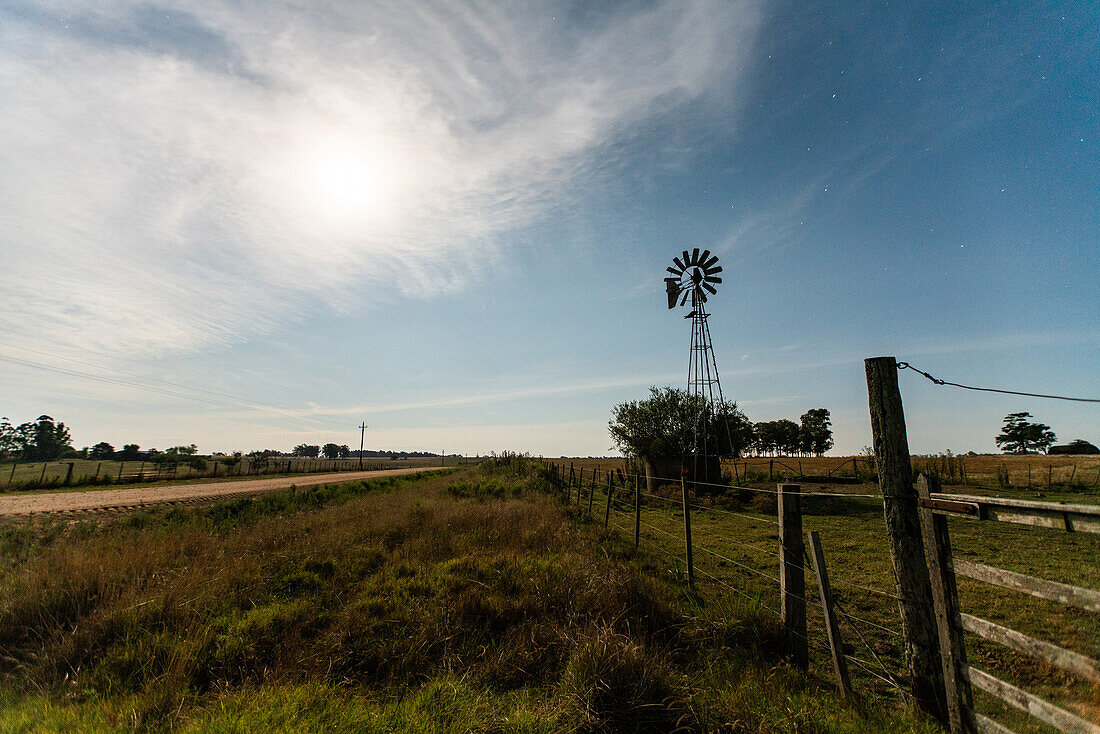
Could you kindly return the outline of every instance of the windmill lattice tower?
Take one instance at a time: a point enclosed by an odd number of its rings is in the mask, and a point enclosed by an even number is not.
[[[694,248],[690,254],[685,250],[673,260],[674,265],[665,269],[672,275],[665,278],[669,310],[690,303],[691,311],[683,318],[692,320],[692,333],[687,376],[688,395],[702,397],[704,408],[696,422],[694,451],[691,457],[693,478],[698,481],[715,482],[720,480],[719,446],[708,445],[709,431],[702,429],[709,410],[724,400],[713,349],[706,308],[707,294],[716,295],[715,284],[722,284],[722,267],[717,265],[718,257],[705,250]]]

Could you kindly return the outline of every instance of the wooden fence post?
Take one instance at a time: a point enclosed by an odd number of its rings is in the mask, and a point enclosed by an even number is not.
[[[834,613],[832,596],[824,557],[817,531],[809,531],[808,536],[810,553],[818,583],[819,592],[834,671],[839,689],[845,697],[852,698],[853,694],[845,654],[837,620]]]
[[[588,507],[587,513],[588,517],[591,517],[593,508],[595,489],[596,491],[596,482],[594,477],[593,481],[590,488]]]
[[[607,499],[604,523],[606,529],[609,524],[609,518],[611,506],[613,486],[613,476],[610,472],[608,476]]]
[[[808,669],[808,647],[806,615],[804,565],[803,561],[804,549],[802,538],[801,496],[800,484],[778,484],[778,515],[780,526],[780,562],[781,614],[791,651],[792,662],[802,670]]]
[[[902,404],[897,377],[898,368],[894,357],[876,357],[865,360],[873,443],[879,482],[883,497],[885,521],[897,585],[906,658],[913,696],[921,709],[945,725],[949,724],[946,703],[930,579],[922,542],[916,490],[914,486]]]
[[[682,500],[683,506],[686,549],[687,575],[690,588],[694,591],[694,579],[693,556],[692,540],[690,520],[690,505],[685,480],[681,477]]]
[[[73,474],[74,468],[74,462],[68,462],[67,472],[63,484],[65,486],[69,486],[71,482]]]
[[[45,475],[48,464],[44,462],[42,471],[40,477],[39,483],[40,487],[44,482],[44,475]]]
[[[102,467],[102,462],[97,463],[97,469],[95,477],[93,481],[98,483],[98,481]]]
[[[635,507],[635,528],[634,541],[635,549],[638,549],[640,538],[640,485],[638,476],[635,474],[635,495],[634,499]]]
[[[920,510],[924,544],[931,581],[942,665],[949,725],[952,732],[975,732],[976,726],[972,696],[969,680],[963,628],[960,611],[947,520],[945,516],[934,513],[926,507]],[[922,473],[917,479],[917,490],[920,498],[928,500],[931,493],[941,491],[939,478]]]
[[[14,475],[18,462],[13,461],[11,471],[9,475],[9,479],[7,485],[9,488],[12,486]]]

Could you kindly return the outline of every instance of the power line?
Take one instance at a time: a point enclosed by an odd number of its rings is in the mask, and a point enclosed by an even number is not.
[[[1083,398],[1025,392],[965,385],[940,379],[905,362],[897,362],[898,370],[909,369],[922,375],[935,384],[952,386],[968,390],[990,392],[1013,395],[1079,402],[1100,403],[1100,399]]]

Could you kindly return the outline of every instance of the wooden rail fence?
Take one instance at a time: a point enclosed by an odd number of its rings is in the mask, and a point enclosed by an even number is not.
[[[956,578],[960,576],[1096,613],[1100,611],[1100,592],[953,557],[947,517],[1022,525],[1069,533],[1100,534],[1100,507],[942,492],[935,475],[913,475],[894,358],[873,358],[866,362],[879,495],[804,491],[800,484],[778,483],[773,488],[715,485],[711,489],[769,493],[776,498],[777,521],[699,505],[697,491],[708,487],[678,478],[665,478],[546,463],[547,473],[567,504],[591,519],[597,492],[602,491],[604,527],[614,526],[630,534],[635,549],[641,544],[643,526],[671,547],[682,543],[681,561],[686,583],[694,588],[697,572],[734,593],[749,595],[695,565],[698,551],[779,584],[779,605],[774,609],[761,599],[759,605],[779,615],[788,643],[788,659],[796,668],[807,669],[810,649],[827,651],[832,675],[844,697],[856,697],[849,665],[898,689],[932,717],[956,732],[1011,732],[1007,727],[975,709],[973,687],[1062,731],[1077,734],[1100,734],[1100,725],[967,663],[966,633],[1032,657],[1094,685],[1100,683],[1100,663],[1089,656],[960,610]],[[890,597],[898,608],[901,632],[846,611],[836,599],[820,533],[803,529],[804,502],[819,495],[840,499],[880,498],[883,504],[884,536],[894,570],[896,594],[842,580],[838,583]],[[779,559],[778,577],[720,553],[692,538],[692,514],[707,510],[777,524],[776,550],[752,546]],[[859,627],[877,634],[897,635],[902,644],[907,675],[897,677],[886,666]],[[682,537],[642,520],[643,499],[657,501],[682,518]],[[873,661],[862,660],[842,638],[840,620],[846,621]],[[822,633],[819,638],[808,633],[807,612],[811,606],[821,610]],[[817,603],[807,604],[806,571],[816,579]],[[660,483],[679,488],[678,497],[656,495],[653,490]],[[623,525],[611,522],[615,512],[634,520]],[[728,542],[750,545],[727,536]]]

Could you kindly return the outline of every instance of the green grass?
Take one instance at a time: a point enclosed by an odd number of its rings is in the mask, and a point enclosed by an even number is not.
[[[903,675],[905,668],[900,638],[874,625],[897,631],[901,628],[889,555],[886,543],[881,501],[873,498],[806,497],[804,501],[804,531],[819,531],[835,596],[847,612],[871,623],[842,620],[842,635],[852,654],[867,662],[874,673],[883,673],[874,656],[878,656],[892,674]],[[692,512],[695,565],[703,593],[757,595],[767,607],[779,609],[778,531],[773,494],[732,491],[719,498],[698,500],[714,508]],[[956,557],[1093,589],[1100,589],[1100,536],[1025,526],[951,518],[949,525]],[[1096,658],[1100,658],[1100,615],[959,577],[961,610]],[[1100,690],[1095,686],[1033,659],[967,634],[969,662],[1092,720],[1100,720]],[[667,493],[675,502],[647,499],[642,515],[643,547],[653,549],[663,561],[654,569],[672,575],[683,572],[683,516],[676,491]],[[830,668],[815,578],[807,571],[807,591],[812,669],[822,676],[829,676]],[[1036,721],[1007,708],[998,701],[976,691],[979,710],[1020,732],[1043,731]],[[627,499],[611,513],[618,545],[633,541],[633,497]],[[888,695],[892,688],[856,665],[850,666],[858,688]],[[1090,502],[1092,493],[1063,490],[1057,494],[1062,501]],[[597,521],[601,523],[606,495],[600,488],[596,495]],[[836,491],[835,487],[805,485],[804,491]],[[867,639],[864,645],[853,626]],[[581,506],[587,510],[587,491]],[[759,487],[774,490],[774,484]]]
[[[0,575],[0,731],[172,730],[179,731],[636,731],[932,731],[916,714],[873,697],[862,707],[838,701],[828,683],[787,668],[777,624],[753,601],[689,592],[655,547],[638,553],[560,507],[532,461],[506,456],[485,467],[447,476],[393,479],[312,489],[193,509],[158,509],[90,524],[4,522]]]

